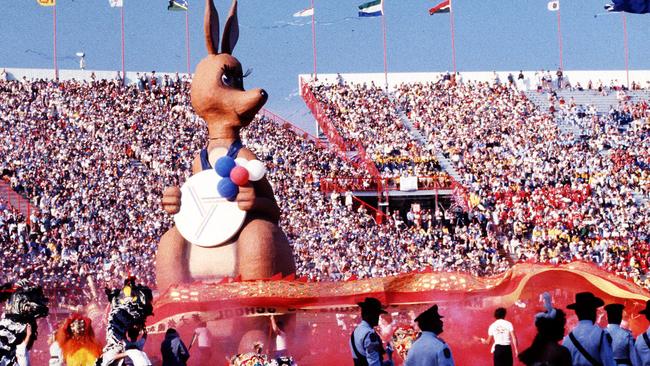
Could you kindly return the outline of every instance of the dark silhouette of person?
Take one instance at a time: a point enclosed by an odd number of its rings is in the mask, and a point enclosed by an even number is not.
[[[169,328],[166,332],[165,337],[161,345],[161,352],[163,360],[162,366],[186,366],[186,363],[190,356],[188,350],[182,341],[177,331],[173,328]]]
[[[535,324],[537,333],[530,347],[521,352],[518,357],[521,362],[528,366],[572,366],[571,354],[567,348],[557,343],[564,337],[566,322],[566,314],[560,309],[553,308],[549,294],[545,292],[544,296],[546,311],[536,315]]]

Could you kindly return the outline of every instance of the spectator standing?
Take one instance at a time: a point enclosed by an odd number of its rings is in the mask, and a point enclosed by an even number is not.
[[[182,341],[179,334],[174,328],[171,328],[166,331],[165,338],[161,345],[161,353],[163,361],[162,366],[186,366],[186,363],[190,356],[188,350]]]

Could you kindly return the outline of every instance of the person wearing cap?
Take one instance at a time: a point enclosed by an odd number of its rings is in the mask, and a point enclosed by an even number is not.
[[[367,297],[363,302],[357,303],[361,309],[362,322],[354,329],[350,339],[350,348],[352,352],[353,361],[355,366],[382,366],[384,350],[379,336],[374,329],[378,324],[380,315],[387,313],[383,308],[381,302],[375,298]]]
[[[421,331],[421,335],[412,345],[407,355],[405,366],[455,366],[451,352],[448,346],[438,335],[443,332],[443,324],[442,317],[438,312],[438,306],[434,305],[419,315],[415,320],[418,324]]]
[[[588,291],[575,294],[575,303],[569,304],[567,308],[575,311],[579,321],[575,328],[568,335],[564,337],[563,344],[571,353],[573,366],[615,366],[616,364],[614,360],[610,343],[606,336],[606,332],[595,324],[597,309],[604,305],[604,301]]]
[[[607,313],[608,324],[606,330],[608,337],[611,341],[612,350],[614,359],[617,365],[629,365],[636,366],[640,364],[635,347],[635,342],[634,338],[629,330],[621,328],[622,317],[623,313],[624,305],[620,304],[607,304],[604,308]]]
[[[650,366],[650,326],[645,332],[640,334],[637,338],[635,343],[635,347],[639,360],[639,365]],[[638,313],[644,315],[649,322],[650,320],[650,300],[647,300],[645,309],[642,310]]]

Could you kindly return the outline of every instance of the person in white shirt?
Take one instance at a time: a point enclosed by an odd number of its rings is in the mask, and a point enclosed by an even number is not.
[[[207,328],[207,324],[205,321],[201,321],[198,325],[194,332],[193,338],[190,344],[190,349],[196,341],[199,353],[197,358],[200,360],[200,365],[206,364],[206,365],[210,362],[211,354],[211,342],[209,329]]]
[[[28,345],[32,341],[32,330],[29,324],[26,327],[26,335],[24,341],[16,346],[16,354],[17,366],[30,366],[30,361]]]
[[[481,338],[482,343],[489,344],[493,342],[491,350],[493,354],[493,361],[495,366],[513,366],[513,348],[515,357],[518,356],[517,340],[512,323],[506,320],[505,317],[507,312],[505,308],[500,307],[495,310],[494,314],[496,321],[491,324],[488,329],[488,339]]]
[[[50,344],[49,350],[50,354],[49,366],[64,366],[64,359],[62,350],[58,343],[55,339],[55,333],[52,333],[48,339],[48,343]]]
[[[284,329],[284,325],[282,321],[276,321],[274,316],[271,314],[271,323],[273,331],[276,337],[275,340],[275,353],[274,358],[278,358],[288,356],[287,351],[287,335]]]

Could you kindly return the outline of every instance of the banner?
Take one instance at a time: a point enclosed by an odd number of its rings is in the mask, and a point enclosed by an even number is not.
[[[451,1],[449,0],[445,0],[434,7],[429,9],[429,13],[430,15],[437,14],[450,13],[451,7]]]
[[[56,0],[37,0],[37,3],[42,6],[48,7],[55,6],[56,4]]]
[[[187,11],[188,9],[188,0],[169,0],[169,3],[167,9],[171,11]]]
[[[357,8],[359,9],[358,14],[359,17],[371,17],[382,16],[383,14],[382,0],[377,0],[362,4]]]
[[[293,14],[293,17],[309,17],[313,15],[314,15],[314,8],[307,8]]]
[[[606,10],[612,12],[626,12],[636,14],[645,14],[650,13],[650,0],[613,0],[613,3],[608,4],[604,5]]]
[[[413,177],[403,176],[399,178],[400,186],[400,191],[417,191],[418,189],[418,177]]]

